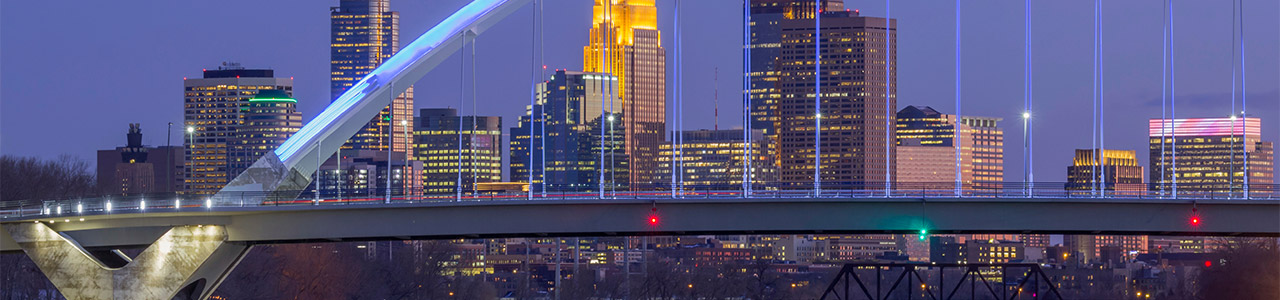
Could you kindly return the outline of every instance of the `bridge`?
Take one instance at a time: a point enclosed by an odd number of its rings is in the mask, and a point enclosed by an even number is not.
[[[810,192],[755,190],[690,192],[567,194],[480,195],[448,197],[408,196],[365,199],[307,199],[299,194],[312,180],[322,157],[330,156],[396,96],[459,49],[466,37],[479,34],[529,0],[474,0],[413,41],[339,97],[276,150],[268,153],[214,196],[206,198],[79,199],[35,202],[0,208],[0,251],[24,251],[68,299],[203,299],[208,297],[253,245],[325,241],[552,236],[743,234],[935,233],[1013,233],[1280,236],[1280,200],[1274,188],[1226,194],[1206,194],[1151,192],[1063,191],[1061,184],[1052,189],[1015,188],[990,191],[955,189],[898,189],[892,186],[861,190],[823,190],[817,182]],[[147,246],[141,254],[130,258],[115,249],[134,246]]]
[[[216,206],[215,202],[142,200],[86,203],[30,209],[31,215],[12,216],[12,209],[0,223],[0,251],[24,250],[68,298],[170,298],[174,295],[197,298],[209,295],[253,245],[281,243],[455,238],[728,234],[955,233],[1013,233],[1280,236],[1280,199],[1231,200],[1187,199],[1005,197],[867,197],[864,192],[829,192],[824,196],[759,193],[748,197],[730,192],[691,194],[678,198],[638,195],[602,199],[580,194],[551,195],[531,200],[519,195],[473,197],[465,199],[398,199],[388,204],[379,199],[356,201],[333,199],[315,203],[310,199]],[[114,249],[149,245],[138,257],[128,257]],[[128,280],[124,278],[148,278],[153,280]]]

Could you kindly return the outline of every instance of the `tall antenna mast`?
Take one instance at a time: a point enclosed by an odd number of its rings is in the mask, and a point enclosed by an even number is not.
[[[718,67],[715,67],[714,78],[714,95],[713,99],[714,105],[714,130],[718,130]]]

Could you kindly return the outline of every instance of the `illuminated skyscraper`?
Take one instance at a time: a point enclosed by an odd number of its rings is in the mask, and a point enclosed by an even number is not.
[[[1271,192],[1274,181],[1273,142],[1261,140],[1261,121],[1257,118],[1194,118],[1190,119],[1149,119],[1150,165],[1151,190],[1173,191],[1175,177],[1178,193],[1235,193],[1242,194],[1246,178],[1252,192]],[[1247,159],[1248,174],[1245,173]]]
[[[762,130],[766,137],[774,138],[777,132],[773,125],[777,118],[777,101],[782,96],[779,92],[777,84],[777,63],[782,50],[782,32],[781,21],[786,20],[805,19],[812,20],[815,11],[814,7],[815,1],[809,0],[750,0],[751,55],[750,59],[751,123],[753,130]],[[821,2],[823,10],[840,11],[844,9],[843,0],[825,0]]]
[[[921,189],[946,190],[954,187],[957,167],[955,147],[956,143],[955,132],[956,123],[954,115],[943,114],[927,106],[908,106],[896,113],[896,176],[895,181],[900,189],[908,190]],[[961,158],[960,167],[963,186],[967,188],[973,186],[973,139],[967,126],[962,124],[960,143],[961,147]]]
[[[778,62],[778,115],[774,127],[778,129],[779,177],[785,188],[812,188],[815,181],[821,182],[821,187],[829,189],[879,189],[894,172],[894,144],[887,133],[894,128],[894,119],[888,115],[896,106],[894,94],[897,71],[886,72],[886,65],[896,66],[896,49],[886,50],[888,41],[896,39],[896,21],[881,18],[865,17],[849,11],[828,11],[822,14],[820,46],[824,53],[821,60],[821,104],[815,98],[815,21],[811,19],[780,20],[782,34],[781,53]],[[821,118],[821,143],[816,143],[815,118]],[[815,161],[820,163],[820,178],[815,179]],[[815,157],[820,147],[821,158]]]
[[[1067,168],[1067,175],[1068,181],[1065,188],[1069,190],[1099,190],[1133,192],[1145,191],[1143,167],[1138,164],[1135,151],[1127,150],[1101,150],[1102,154],[1099,159],[1098,155],[1099,149],[1076,149],[1072,165]]]
[[[658,182],[655,177],[658,165],[656,156],[666,137],[666,81],[665,50],[662,46],[660,33],[657,29],[657,9],[653,0],[595,0],[589,43],[583,50],[584,72],[612,74],[618,78],[617,102],[603,105],[612,105],[622,112],[621,126],[625,128],[624,141],[625,154],[632,158],[629,173],[632,188],[638,190],[650,190],[670,184]]]
[[[229,155],[238,130],[244,121],[245,110],[250,100],[264,90],[280,90],[286,95],[292,95],[292,78],[274,78],[274,71],[269,69],[246,69],[235,63],[225,63],[217,70],[205,70],[202,78],[184,79],[184,124],[189,130],[183,137],[186,148],[186,192],[190,194],[212,194],[223,188],[236,174],[230,174]]]
[[[280,90],[261,90],[241,108],[243,116],[242,124],[237,128],[234,138],[230,140],[229,147],[232,149],[228,152],[229,170],[228,177],[233,179],[267,153],[273,151],[293,134],[303,126],[301,114],[296,110],[297,100]]]
[[[420,109],[414,129],[415,144],[415,158],[422,162],[422,188],[424,194],[456,194],[460,180],[463,193],[469,193],[475,189],[475,183],[502,181],[502,140],[501,117],[493,116],[457,116],[457,109]]]
[[[331,100],[335,99],[399,50],[398,34],[399,30],[398,12],[391,11],[389,5],[390,0],[340,0],[340,6],[331,8]],[[389,147],[393,152],[406,153],[410,152],[404,141],[411,140],[411,135],[397,129],[403,120],[406,124],[413,124],[413,88],[411,85],[404,93],[396,97],[391,104],[352,137],[342,149],[386,151]]]

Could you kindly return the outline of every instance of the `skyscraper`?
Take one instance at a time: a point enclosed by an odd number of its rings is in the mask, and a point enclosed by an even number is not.
[[[464,193],[469,193],[474,190],[476,183],[502,181],[502,138],[501,117],[493,116],[457,116],[457,109],[420,109],[414,129],[414,139],[415,159],[422,162],[422,188],[424,194],[455,194],[460,186]]]
[[[815,71],[815,19],[792,19],[780,21],[782,35],[781,52],[778,62],[778,115],[774,127],[778,130],[780,181],[786,188],[812,188],[817,180],[824,189],[879,189],[894,173],[894,144],[886,133],[893,129],[895,120],[886,114],[897,105],[893,95],[896,70],[886,70],[886,65],[896,66],[895,49],[885,52],[888,41],[896,39],[896,21],[882,18],[862,17],[855,12],[843,11],[828,11],[821,14],[821,38],[818,43],[825,54],[821,60],[820,85]],[[820,100],[814,98],[816,85],[821,86]],[[815,164],[820,165],[820,177],[815,179]],[[820,133],[816,126],[816,119],[821,119]],[[821,143],[815,140],[821,134]]]
[[[1138,192],[1145,191],[1143,167],[1138,164],[1135,151],[1126,150],[1077,149],[1071,166],[1067,167],[1067,175],[1068,181],[1065,188],[1069,190],[1098,190],[1132,192]]]
[[[619,79],[606,74],[577,72],[558,70],[549,81],[539,84],[537,104],[530,107],[510,134],[510,169],[512,181],[529,182],[532,191],[597,191],[601,186],[599,168],[604,165],[604,188],[610,190],[626,190],[628,186],[629,157],[622,151],[625,120],[616,111],[608,112],[608,106],[601,106],[601,100],[612,97]]]
[[[389,0],[340,0],[340,6],[331,8],[331,100],[335,99],[399,50],[399,13],[390,10]],[[404,93],[396,97],[391,104],[359,131],[344,145],[342,149],[391,151],[402,153],[410,152],[405,141],[411,140],[411,135],[398,129],[402,121],[406,124],[413,124],[413,89],[411,85]]]
[[[216,70],[205,70],[202,78],[184,79],[184,122],[187,130],[183,140],[186,144],[186,194],[214,194],[230,181],[235,174],[230,174],[229,155],[232,148],[231,144],[244,120],[245,107],[249,104],[249,100],[263,90],[280,90],[286,95],[292,95],[292,78],[275,78],[273,69],[246,69],[235,63],[224,63]]]
[[[777,87],[778,73],[778,59],[782,52],[782,29],[781,24],[782,20],[813,19],[815,1],[809,0],[750,0],[750,83],[751,129],[764,131],[765,137],[774,138],[777,132],[773,125],[777,118],[777,102],[782,96]],[[844,9],[843,0],[823,0],[821,4],[824,11],[840,11]]]
[[[302,127],[302,116],[296,109],[297,101],[281,90],[261,90],[241,108],[243,116],[242,124],[237,128],[235,136],[230,140],[229,145],[231,149],[228,153],[229,167],[228,177],[233,179],[267,153],[274,150]]]
[[[1270,192],[1274,183],[1274,142],[1261,140],[1261,121],[1257,118],[1232,118],[1154,119],[1149,120],[1151,190],[1172,191],[1176,183],[1178,193],[1235,193],[1242,196],[1245,183],[1249,185],[1250,192]]]
[[[1002,118],[969,116],[961,116],[960,120],[964,125],[971,142],[973,157],[973,177],[975,189],[1001,189],[1003,184],[1003,131],[998,124]]]
[[[99,192],[103,195],[119,195],[181,192],[183,190],[184,164],[182,146],[147,147],[142,144],[142,134],[139,123],[129,124],[126,146],[108,150],[97,150],[97,183]]]
[[[657,26],[657,10],[654,0],[595,0],[589,43],[583,50],[584,72],[607,73],[617,77],[616,103],[603,103],[619,109],[622,114],[621,127],[625,128],[624,141],[625,154],[631,158],[629,172],[631,187],[637,190],[650,190],[667,185],[656,181],[658,148],[665,142],[666,100],[666,57]]]
[[[959,149],[962,183],[965,189],[984,189],[999,188],[1003,179],[1003,131],[998,126],[998,118],[942,114],[928,106],[908,106],[897,113],[896,133],[898,148],[897,183],[903,183],[920,188],[917,183],[955,182],[957,145]],[[959,134],[957,139],[957,122],[959,127]]]
[[[956,181],[956,144],[960,145],[960,162],[961,184],[966,187],[971,187],[973,183],[973,140],[969,127],[961,122],[960,137],[957,144],[955,116],[941,113],[928,106],[908,106],[895,114],[897,120],[895,129],[896,143],[896,182],[898,187],[905,190],[924,189],[944,190],[953,188]]]

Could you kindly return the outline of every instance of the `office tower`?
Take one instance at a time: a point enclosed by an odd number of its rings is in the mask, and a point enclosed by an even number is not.
[[[666,57],[657,26],[655,0],[595,0],[589,44],[583,48],[584,72],[607,73],[617,77],[618,85],[614,93],[616,101],[605,102],[622,113],[620,126],[624,128],[625,155],[631,157],[628,181],[634,190],[650,190],[670,185],[656,180],[657,154],[666,137]]]
[[[149,147],[143,145],[140,124],[131,123],[128,130],[126,146],[108,150],[97,150],[97,184],[100,195],[119,195],[165,193],[174,193],[183,191],[184,165],[183,150],[181,146],[171,146]]]
[[[751,129],[763,131],[766,137],[776,138],[777,131],[774,127],[777,117],[777,102],[782,96],[777,85],[778,78],[777,63],[782,51],[782,32],[781,21],[786,20],[806,19],[813,20],[815,0],[750,0],[750,83]],[[840,11],[844,9],[843,0],[824,0],[820,3],[824,11]]]
[[[960,165],[963,187],[967,189],[999,189],[1003,180],[1003,132],[998,126],[999,118],[968,116],[957,117],[949,114],[943,114],[927,106],[908,106],[898,112],[896,125],[898,174],[897,182],[902,189],[942,187],[946,185],[936,183],[951,183],[954,187],[956,164],[956,136],[957,118],[959,122]]]
[[[399,50],[399,13],[390,10],[389,0],[340,0],[340,6],[331,8],[331,100],[335,99]],[[399,129],[402,124],[413,124],[413,88],[411,85],[404,93],[396,97],[389,106],[381,112],[351,138],[342,149],[390,151],[404,153],[410,152],[407,141],[412,140],[411,135]]]
[[[955,188],[957,163],[956,158],[956,120],[954,115],[943,114],[927,106],[908,106],[896,113],[895,133],[896,139],[896,183],[899,190],[946,190]],[[972,187],[974,174],[973,161],[974,139],[968,126],[961,122],[959,143],[961,160],[959,164],[962,186],[967,189]]]
[[[671,182],[672,162],[676,162],[677,174],[683,162],[683,175],[684,189],[689,191],[722,190],[740,190],[743,186],[743,171],[747,161],[744,151],[743,129],[723,130],[704,130],[681,131],[684,141],[682,151],[675,153],[673,143],[666,143],[662,145],[659,155],[658,181]],[[773,164],[773,156],[767,147],[769,140],[763,136],[763,130],[753,130],[751,142],[754,149],[751,158],[751,180],[757,189],[766,189],[776,180],[776,170]]]
[[[502,140],[501,117],[493,116],[459,116],[456,109],[433,108],[431,109],[420,109],[414,129],[414,158],[422,163],[422,188],[424,194],[455,194],[460,186],[463,193],[470,193],[476,189],[476,183],[502,181]]]
[[[781,20],[782,40],[777,72],[779,92],[777,122],[780,161],[779,178],[785,188],[809,189],[815,186],[815,162],[820,162],[820,183],[823,189],[881,189],[888,178],[894,174],[894,144],[887,135],[896,122],[886,114],[897,105],[891,96],[886,104],[886,95],[892,95],[896,71],[886,72],[886,65],[896,65],[893,48],[886,53],[886,41],[896,39],[896,21],[879,18],[859,16],[855,11],[827,11],[821,15],[821,47],[828,54],[821,56],[821,106],[815,104],[815,22],[811,19]],[[815,126],[815,118],[821,119],[821,144],[816,146],[815,139],[819,133]],[[821,158],[815,157],[820,148]]]
[[[185,157],[186,169],[185,192],[189,194],[214,194],[233,178],[229,174],[229,152],[232,148],[230,144],[244,120],[244,108],[250,99],[263,90],[281,90],[287,95],[292,95],[292,78],[275,78],[273,69],[246,69],[236,63],[224,63],[216,70],[203,70],[203,78],[184,79],[184,123],[186,127],[183,141],[187,149]]]
[[[1144,178],[1143,167],[1139,165],[1136,156],[1136,151],[1123,150],[1077,149],[1072,165],[1066,168],[1068,181],[1065,188],[1069,190],[1089,190],[1131,192],[1141,192],[1146,190]]]
[[[1250,192],[1270,193],[1273,189],[1270,185],[1274,184],[1273,142],[1261,140],[1261,122],[1259,118],[1232,118],[1149,119],[1149,155],[1151,190],[1172,192],[1175,182],[1179,194],[1190,193],[1231,193],[1243,196],[1244,185],[1248,183]]]
[[[976,189],[1000,189],[1003,185],[1003,130],[997,125],[1002,118],[969,116],[961,116],[960,121],[964,124],[972,143],[973,163],[973,181]]]
[[[600,189],[600,166],[604,166],[604,188],[608,191],[626,190],[628,186],[630,160],[623,150],[626,120],[619,113],[616,107],[611,112],[606,102],[603,107],[600,100],[612,98],[619,80],[612,75],[557,70],[549,81],[537,85],[537,103],[527,108],[526,115],[521,117],[516,127],[511,128],[510,141],[510,163],[511,181],[530,182],[530,189],[537,192],[596,191]]]
[[[243,120],[241,125],[237,127],[235,136],[229,141],[230,150],[228,154],[229,166],[228,178],[233,179],[269,152],[273,151],[293,134],[303,126],[301,114],[296,109],[297,101],[281,90],[261,90],[242,107]]]

